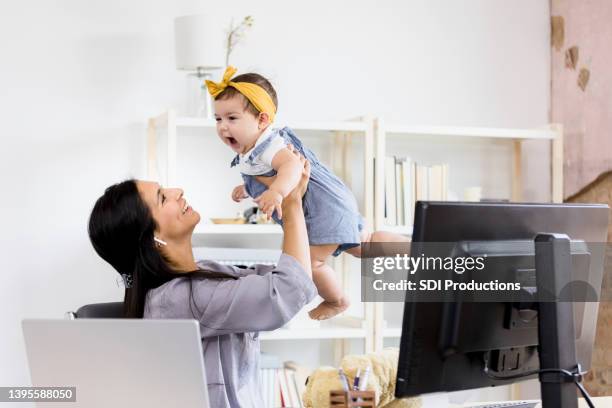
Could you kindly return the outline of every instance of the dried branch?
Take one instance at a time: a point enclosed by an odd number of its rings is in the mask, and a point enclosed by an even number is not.
[[[247,30],[253,25],[254,20],[252,16],[245,16],[241,23],[234,27],[233,19],[230,25],[228,32],[226,46],[226,66],[228,66],[231,53],[239,43],[243,39],[245,35]]]

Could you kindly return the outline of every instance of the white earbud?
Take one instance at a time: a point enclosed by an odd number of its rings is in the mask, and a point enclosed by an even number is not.
[[[166,242],[156,237],[154,237],[154,241],[158,243],[160,245],[166,246],[167,244]]]

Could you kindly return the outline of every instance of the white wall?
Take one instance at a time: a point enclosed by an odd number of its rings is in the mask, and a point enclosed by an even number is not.
[[[549,13],[547,0],[491,0],[351,1],[347,0],[296,2],[238,0],[229,4],[185,0],[165,1],[4,1],[0,7],[0,115],[2,119],[0,161],[2,210],[0,214],[0,251],[4,266],[0,274],[0,386],[29,384],[20,324],[23,317],[58,317],[84,303],[122,298],[110,267],[95,255],[86,236],[86,223],[91,206],[106,186],[130,176],[144,176],[145,119],[171,106],[183,106],[186,96],[184,75],[174,70],[172,21],[174,16],[204,12],[209,6],[223,21],[251,14],[256,22],[232,62],[242,70],[256,69],[272,78],[280,96],[280,116],[287,120],[342,119],[365,113],[380,115],[388,121],[416,124],[518,127],[544,125],[547,121],[549,105]],[[547,173],[547,160],[537,159],[525,165],[534,174]],[[547,193],[532,189],[527,198],[548,199]]]

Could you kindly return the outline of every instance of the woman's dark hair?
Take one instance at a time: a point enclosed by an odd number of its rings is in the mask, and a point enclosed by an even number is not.
[[[232,78],[231,82],[245,82],[255,84],[261,87],[269,94],[278,110],[278,101],[276,92],[273,86],[266,78],[259,74],[255,73],[245,73]],[[238,95],[243,98],[245,110],[251,113],[256,117],[260,112],[253,104],[236,89],[231,86],[227,86],[214,100],[221,100],[230,99]]]
[[[212,272],[195,272],[185,273],[172,269],[170,260],[166,258],[156,249],[154,241],[154,232],[157,226],[148,207],[141,197],[135,180],[131,179],[108,187],[103,194],[96,202],[91,213],[88,226],[89,238],[96,252],[122,275],[127,275],[131,280],[131,286],[125,290],[124,305],[124,317],[139,318],[143,316],[146,295],[148,291],[178,277],[191,278],[198,276],[209,278],[235,278],[228,274]]]

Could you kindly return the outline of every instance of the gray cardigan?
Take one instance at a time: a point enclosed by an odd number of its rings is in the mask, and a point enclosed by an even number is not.
[[[200,323],[205,370],[211,407],[263,407],[263,402],[259,378],[259,343],[258,332],[277,329],[285,324],[305,305],[313,299],[317,292],[313,283],[297,260],[290,255],[282,254],[276,266],[258,265],[243,269],[210,261],[198,261],[199,267],[205,270],[229,273],[239,279],[217,279],[193,278],[192,283],[193,302],[190,309],[190,284],[188,278],[177,278],[149,291],[146,296],[144,318],[177,319],[197,319]]]

